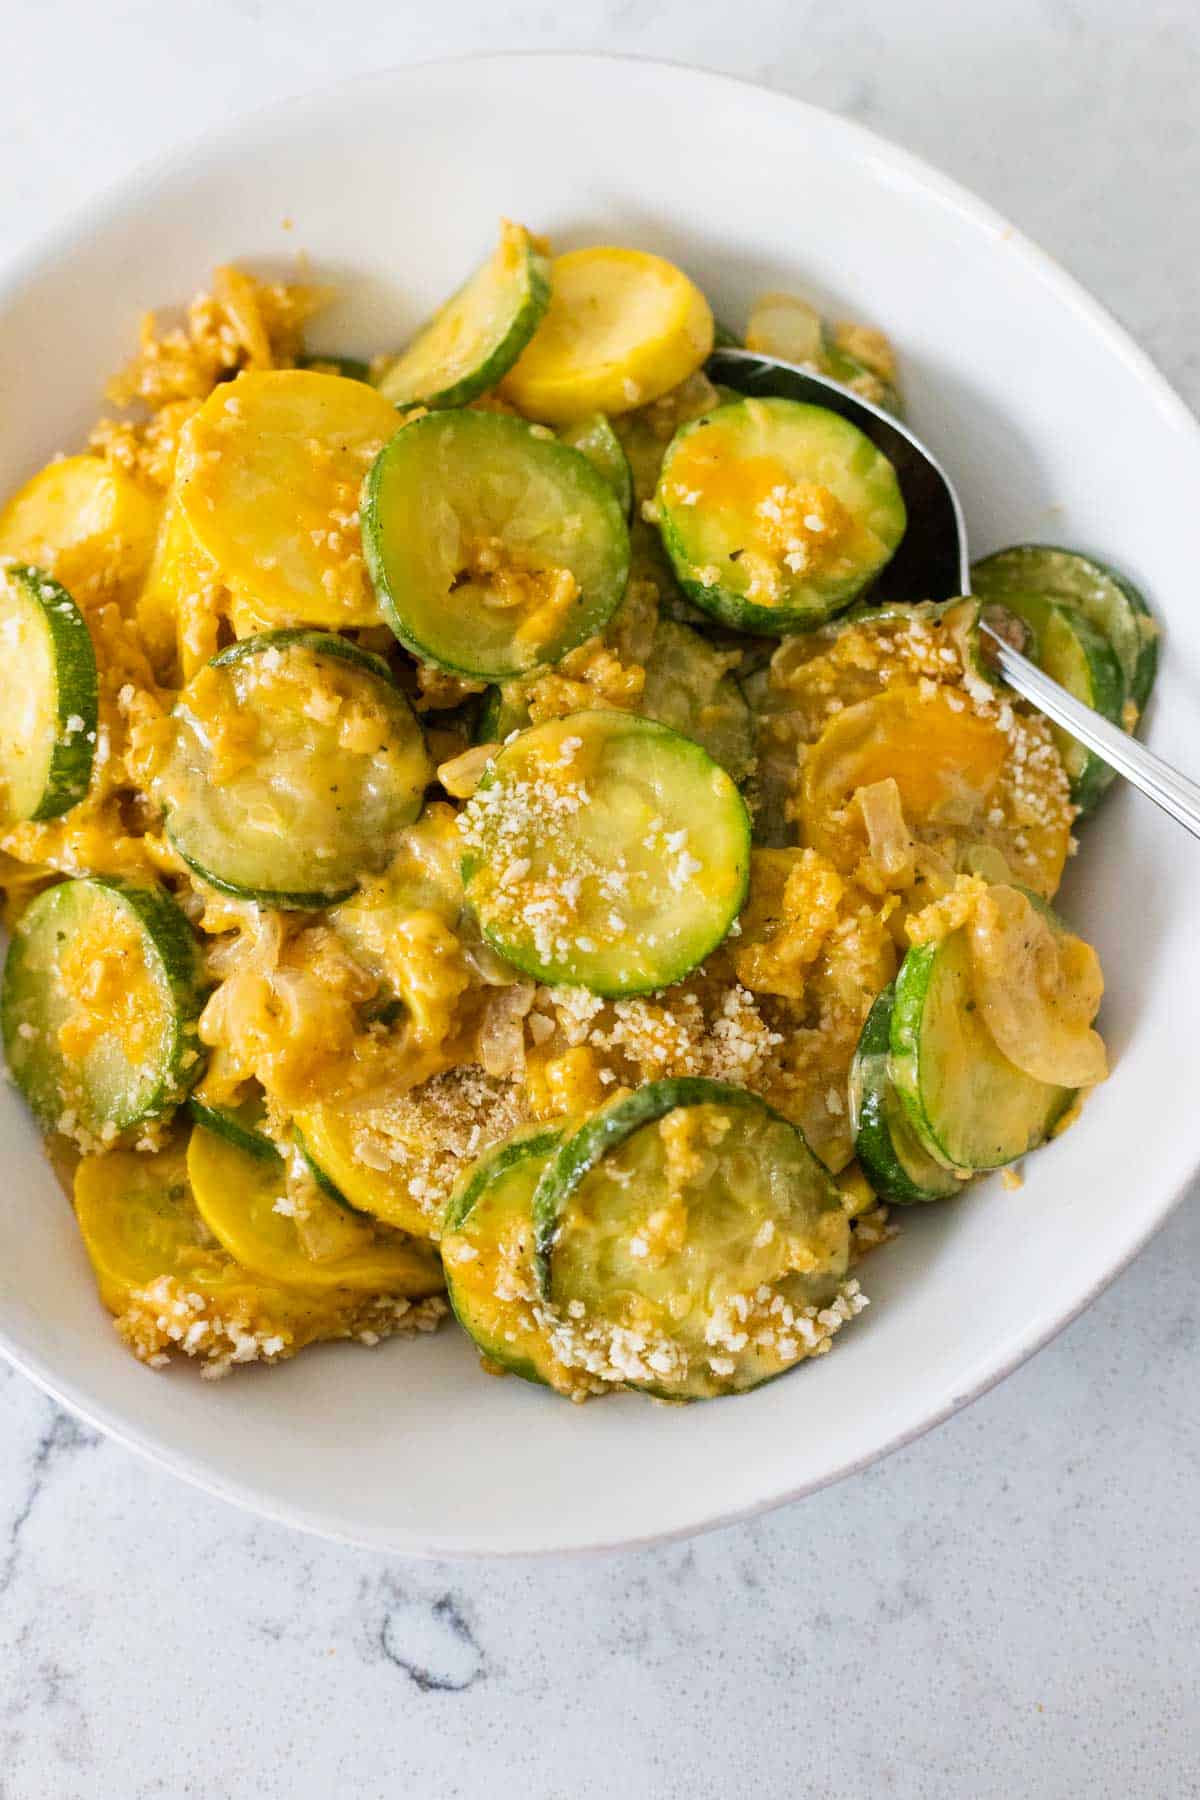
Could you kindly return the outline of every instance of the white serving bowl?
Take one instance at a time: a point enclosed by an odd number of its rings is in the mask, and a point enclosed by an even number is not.
[[[398,70],[274,109],[142,173],[0,280],[0,492],[82,437],[100,407],[102,381],[130,349],[140,310],[186,299],[219,260],[282,268],[302,248],[343,296],[320,326],[323,347],[370,352],[393,344],[478,261],[505,213],[551,234],[557,245],[611,240],[657,250],[685,265],[735,326],[759,290],[790,286],[889,329],[901,347],[912,419],[959,481],[977,554],[1011,541],[1047,539],[1111,554],[1152,596],[1169,631],[1149,737],[1169,758],[1200,769],[1200,612],[1192,594],[1200,564],[1200,429],[1147,360],[1087,294],[1012,228],[951,182],[854,124],[748,85],[672,66],[560,54],[481,58]],[[794,1498],[861,1466],[943,1418],[1019,1364],[1095,1296],[1159,1225],[1200,1161],[1190,1028],[1200,1010],[1195,854],[1189,841],[1131,792],[1115,792],[1085,829],[1062,903],[1101,951],[1109,985],[1102,1020],[1115,1071],[1065,1138],[1031,1157],[1019,1192],[989,1179],[956,1203],[906,1213],[901,1236],[860,1271],[873,1304],[828,1357],[741,1399],[669,1410],[628,1395],[578,1409],[516,1380],[488,1381],[456,1329],[412,1343],[320,1348],[285,1366],[207,1385],[189,1367],[152,1375],[125,1353],[98,1303],[75,1226],[14,1090],[0,1092],[0,1346],[16,1365],[86,1419],[210,1491],[298,1527],[405,1554],[531,1553],[631,1544],[700,1529]]]

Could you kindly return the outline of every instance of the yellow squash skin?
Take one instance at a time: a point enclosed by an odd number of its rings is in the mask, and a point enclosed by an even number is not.
[[[137,1359],[159,1368],[176,1352],[198,1360],[207,1378],[223,1376],[237,1363],[282,1361],[313,1342],[361,1336],[371,1343],[390,1333],[432,1329],[445,1309],[437,1295],[415,1303],[396,1292],[361,1293],[348,1288],[285,1285],[252,1273],[240,1266],[215,1239],[196,1210],[188,1179],[184,1146],[178,1139],[154,1154],[123,1150],[83,1158],[74,1175],[74,1208],[102,1303],[112,1315],[119,1335]]]
[[[103,458],[86,454],[53,461],[32,477],[0,510],[0,554],[45,569],[63,584],[82,608],[109,598],[124,602],[137,592],[153,554],[161,511],[161,497]]]
[[[225,583],[245,604],[244,636],[254,629],[295,623],[340,628],[377,624],[382,617],[365,573],[357,517],[360,485],[375,455],[400,424],[388,401],[364,383],[304,369],[246,373],[216,389],[185,429],[176,466],[176,487],[184,519]]]
[[[552,302],[537,332],[502,385],[502,392],[525,414],[552,423],[566,423],[595,410],[619,415],[652,401],[679,385],[698,369],[711,351],[714,326],[707,300],[682,271],[660,257],[632,249],[601,247],[567,252],[551,264]]]
[[[837,1180],[813,1232],[787,1245],[789,1269],[818,1264],[832,1291],[891,1227],[858,1163],[848,1081],[864,1020],[912,947],[953,930],[970,950],[973,1005],[959,1009],[1025,1076],[1085,1088],[1107,1067],[1093,1022],[1103,986],[1095,953],[1027,896],[1052,896],[1070,850],[1074,811],[1060,755],[1045,723],[984,680],[972,643],[976,605],[863,608],[773,643],[725,634],[692,657],[665,654],[699,624],[672,574],[655,499],[669,445],[723,401],[703,370],[715,331],[707,301],[681,268],[642,250],[599,245],[551,261],[552,302],[474,387],[450,399],[457,328],[424,343],[436,378],[407,394],[470,426],[497,412],[511,432],[543,438],[596,412],[611,418],[635,480],[630,577],[616,612],[545,667],[536,653],[573,597],[537,547],[553,506],[534,495],[514,534],[520,553],[497,559],[492,530],[460,543],[446,527],[449,595],[477,636],[489,605],[520,609],[532,658],[498,709],[484,681],[399,641],[380,611],[362,560],[359,492],[380,447],[417,426],[370,383],[308,366],[302,326],[322,297],[226,268],[170,323],[144,320],[138,350],[83,452],[47,465],[0,507],[0,553],[52,571],[84,611],[100,682],[92,787],[63,816],[0,830],[6,921],[57,877],[107,871],[165,883],[197,934],[211,987],[199,1024],[206,1105],[219,1111],[253,1096],[257,1156],[176,1114],[139,1125],[137,1147],[57,1131],[50,1154],[76,1161],[75,1212],[101,1297],[131,1353],[154,1367],[180,1352],[211,1376],[321,1341],[430,1330],[445,1313],[444,1276],[477,1325],[488,1367],[518,1361],[571,1399],[619,1386],[629,1369],[576,1362],[598,1283],[550,1344],[523,1191],[495,1230],[485,1210],[450,1224],[446,1206],[493,1148],[516,1132],[584,1121],[656,1081],[693,1076],[748,1090],[784,1116]],[[737,1235],[763,1159],[751,1142],[726,1188],[708,1178],[725,1122],[692,1109],[603,1172],[631,1185],[637,1245],[625,1272],[662,1317],[685,1297],[675,1277],[687,1213],[713,1208],[713,1233]],[[385,757],[390,715],[301,647],[232,696],[214,659],[246,637],[289,626],[330,633],[385,660],[429,747],[413,742],[413,803],[363,830],[362,858],[336,883],[308,876],[331,843],[346,848],[353,783]],[[660,912],[729,893],[727,934],[666,988],[578,986],[591,966],[516,966],[516,932],[486,935],[476,906],[492,884],[512,893],[505,925],[559,912],[588,957],[654,933]],[[720,702],[748,721],[738,758],[668,820],[678,783],[620,848],[649,778],[631,762],[623,789],[605,800],[589,739],[661,719],[664,680],[683,736],[720,735]],[[62,1041],[82,1067],[103,1037],[136,1061],[153,1053],[155,995],[127,975],[129,947],[116,930],[80,935],[61,961]],[[172,747],[185,709],[206,749],[196,783],[280,821],[257,872],[183,858],[168,823]],[[840,353],[844,382],[894,405],[896,372],[878,335],[829,331],[805,304],[776,294],[753,312],[746,339],[824,368]],[[850,525],[813,478],[738,556],[764,564],[803,552],[817,566],[855,548]],[[760,508],[784,478],[767,460],[730,469],[720,444],[698,432],[672,475],[707,510]],[[523,729],[526,819],[511,805],[485,843],[489,764],[517,765],[509,721]],[[778,1235],[751,1236],[746,1317],[771,1332]],[[723,1344],[696,1342],[697,1394],[722,1386],[747,1318],[729,1315]],[[748,807],[735,849],[716,847],[709,816],[732,782]],[[544,259],[546,246],[511,227],[500,259]],[[598,822],[594,870],[570,863],[585,821]],[[291,794],[320,814],[307,834],[283,802]],[[807,1350],[828,1349],[821,1290]],[[284,844],[305,864],[275,887]],[[434,516],[416,487],[411,520]],[[446,464],[477,481],[456,449]]]
[[[425,1247],[411,1244],[394,1233],[379,1233],[369,1224],[341,1214],[342,1233],[334,1246],[338,1253],[317,1259],[306,1253],[294,1212],[281,1210],[279,1201],[287,1203],[288,1185],[282,1164],[259,1160],[199,1125],[193,1130],[187,1153],[187,1169],[198,1212],[219,1242],[241,1265],[265,1280],[314,1289],[343,1289],[361,1293],[387,1292],[407,1297],[426,1297],[441,1290],[440,1265]],[[310,1203],[337,1210],[337,1202],[316,1194]]]

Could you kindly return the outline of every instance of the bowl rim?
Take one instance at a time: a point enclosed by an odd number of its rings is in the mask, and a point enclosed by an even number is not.
[[[1165,421],[1199,439],[1200,422],[1148,353],[1082,282],[988,202],[914,152],[856,120],[758,81],[676,58],[612,52],[534,49],[475,52],[416,59],[327,82],[240,112],[143,159],[91,201],[84,200],[10,256],[0,258],[0,302],[10,303],[74,246],[103,235],[145,195],[238,138],[323,106],[424,70],[522,64],[633,68],[741,94],[784,118],[806,117],[820,131],[861,158],[877,161],[969,224],[999,237],[1039,281],[1091,328],[1153,398]],[[426,1533],[401,1545],[392,1530],[340,1526],[318,1508],[276,1500],[254,1487],[213,1471],[203,1459],[164,1446],[122,1413],[79,1392],[74,1381],[61,1379],[48,1360],[15,1344],[0,1316],[0,1355],[51,1398],[89,1425],[157,1466],[211,1495],[264,1519],[338,1543],[418,1560],[545,1559],[642,1549],[719,1530],[814,1494],[869,1467],[939,1426],[1004,1380],[1078,1318],[1134,1261],[1184,1197],[1200,1171],[1200,1138],[1188,1175],[1153,1204],[1114,1263],[1053,1320],[1026,1329],[999,1363],[927,1414],[810,1480],[689,1522],[647,1532],[554,1547],[482,1545]]]

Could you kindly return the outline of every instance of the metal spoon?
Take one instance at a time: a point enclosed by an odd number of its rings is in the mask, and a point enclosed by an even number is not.
[[[940,600],[971,593],[970,561],[963,512],[954,487],[936,458],[904,424],[842,385],[810,370],[758,352],[719,348],[709,357],[705,370],[711,380],[748,396],[777,396],[820,405],[851,421],[886,455],[895,468],[908,513],[908,529],[897,552],[872,589],[872,598],[910,601],[916,599]],[[984,615],[979,624],[994,666],[1015,691],[1087,747],[1196,837],[1200,839],[1200,786],[1073,696],[1012,645]]]

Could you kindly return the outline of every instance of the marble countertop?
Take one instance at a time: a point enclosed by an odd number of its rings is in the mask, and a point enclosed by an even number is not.
[[[18,1375],[0,1367],[0,1800],[262,1800],[414,1794],[532,1800],[656,1800],[738,1793],[951,1800],[1200,1795],[1197,1586],[1200,1197],[1196,1192],[1114,1288],[1030,1365],[950,1424],[857,1478],[764,1520],[659,1551],[553,1564],[411,1565],[289,1534],[192,1491],[75,1424]],[[393,62],[487,48],[596,48],[677,58],[747,75],[858,117],[934,160],[1011,215],[1115,308],[1191,402],[1200,406],[1199,13],[1185,0],[1016,0],[1000,9],[961,0],[846,0],[836,8],[810,0],[573,0],[380,8],[371,0],[121,0],[41,0],[6,14],[4,107],[0,110],[0,260],[150,153],[265,100]]]

